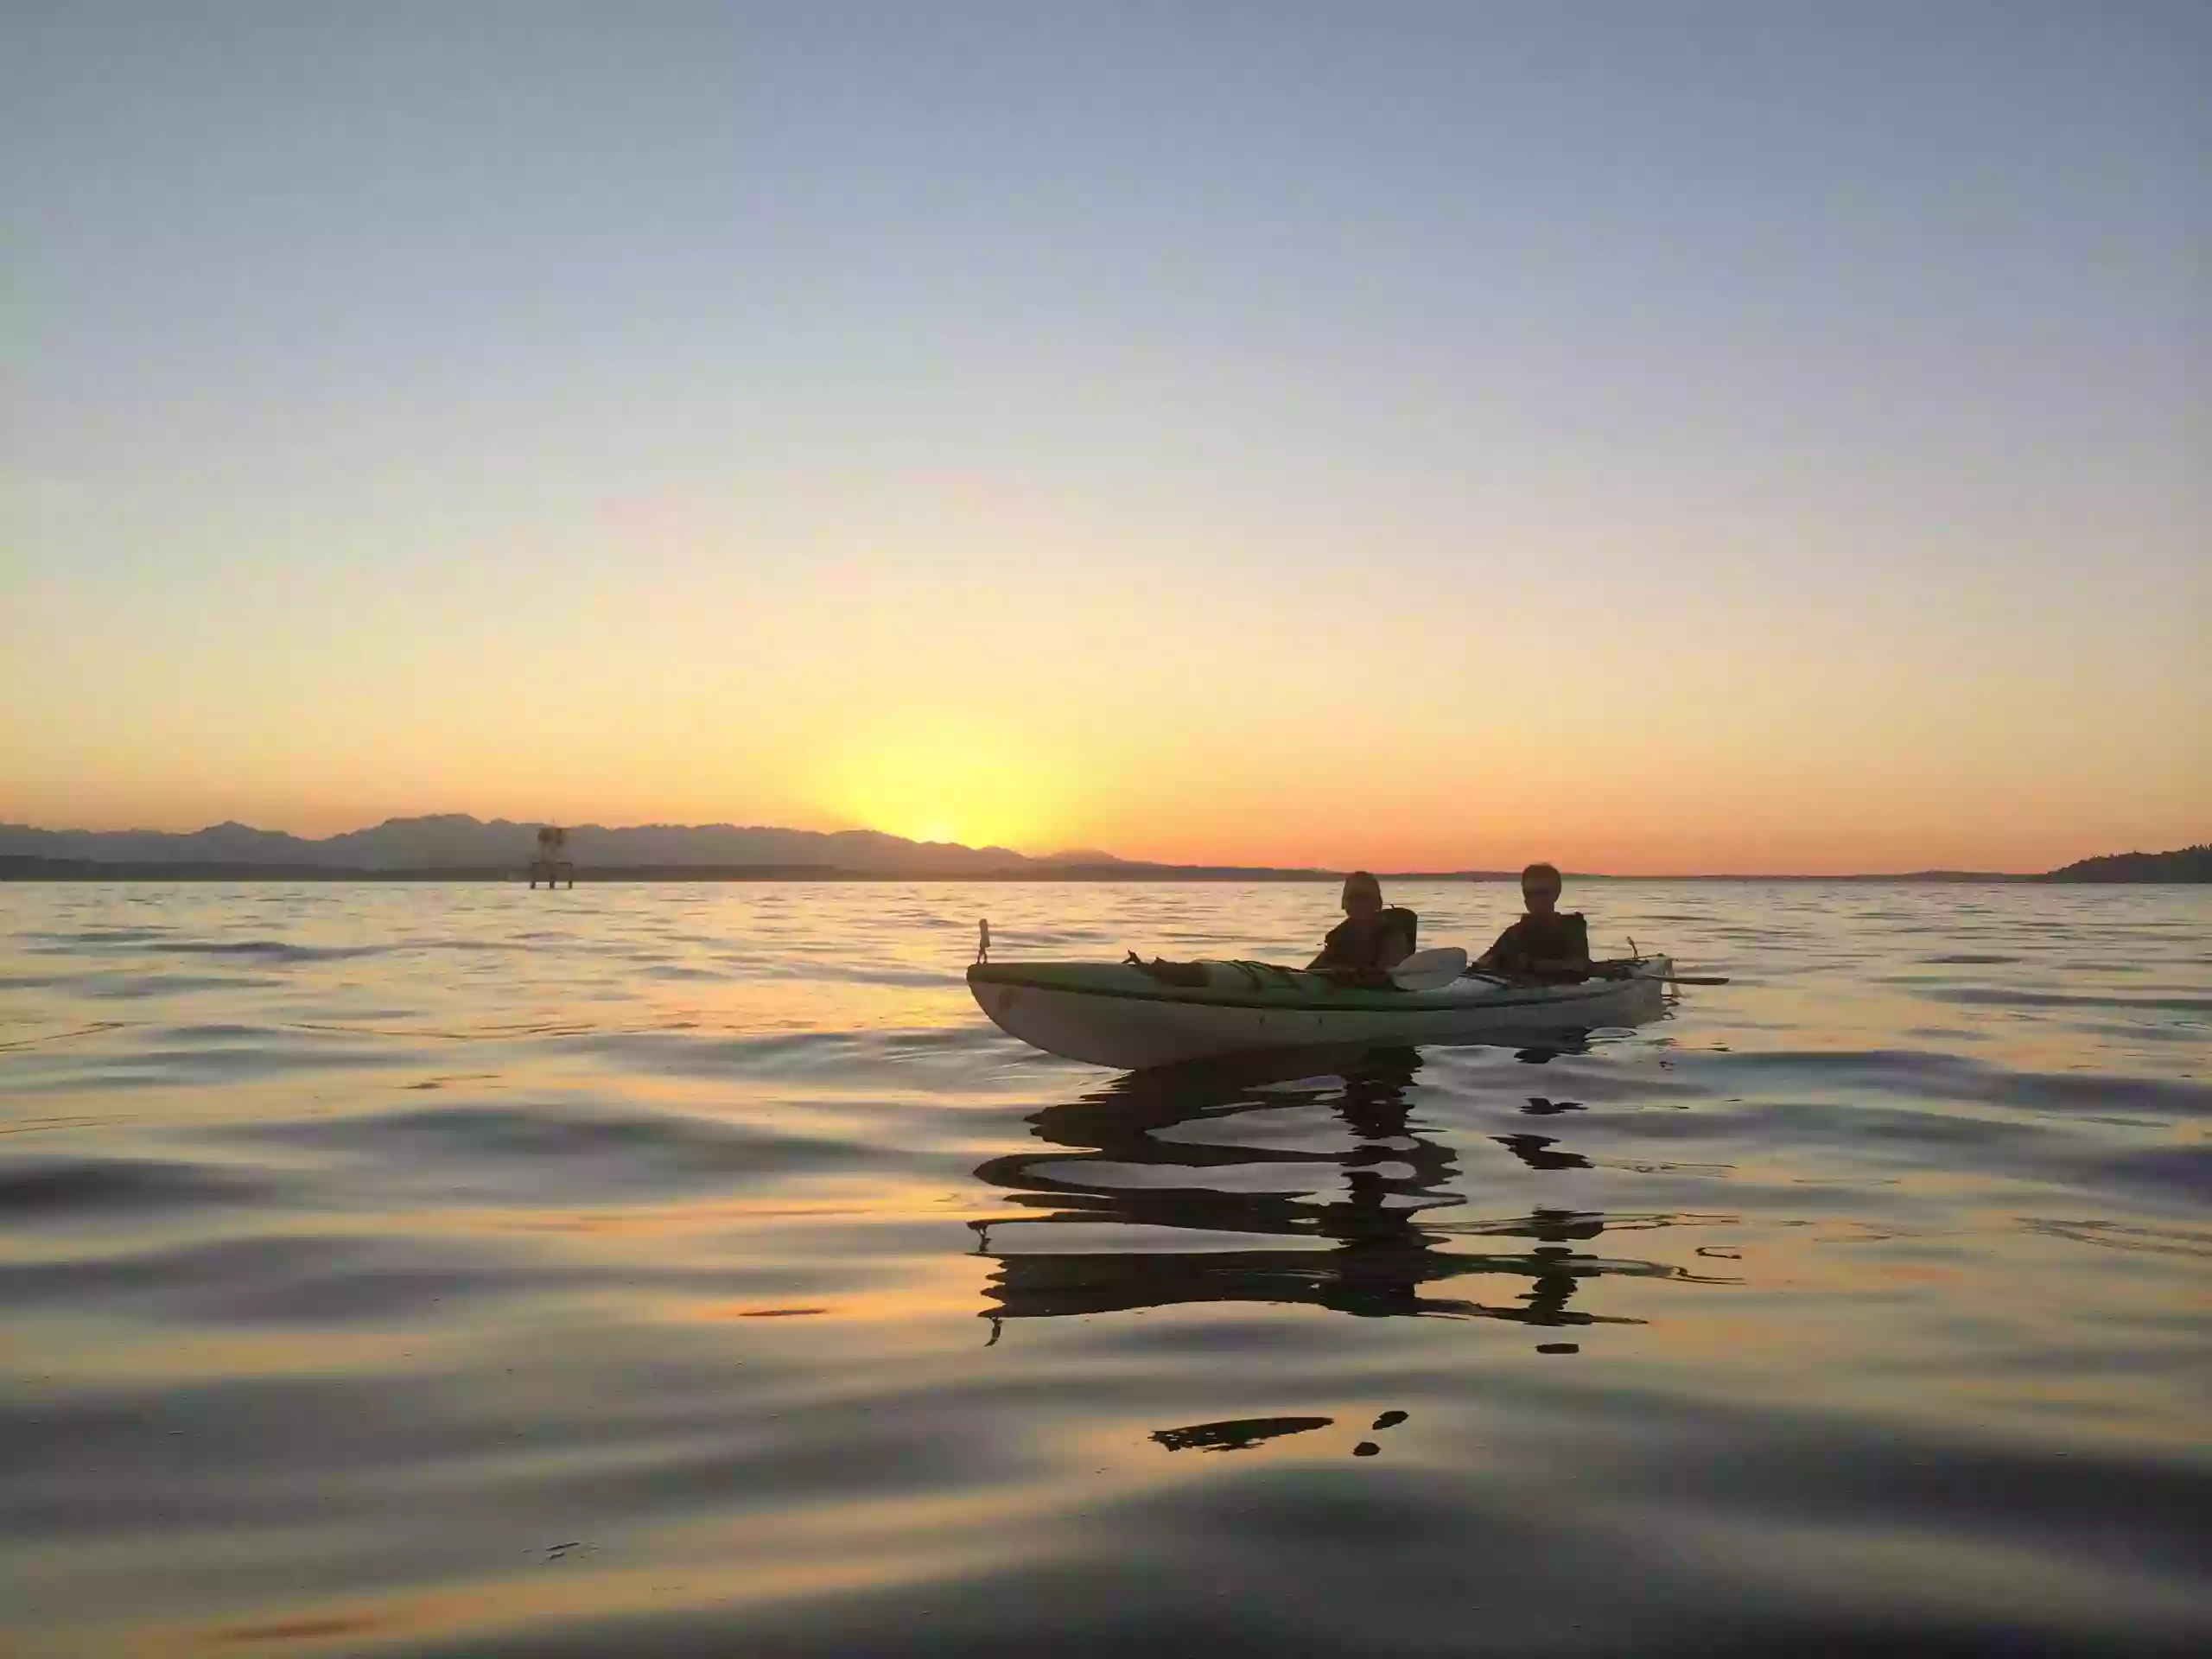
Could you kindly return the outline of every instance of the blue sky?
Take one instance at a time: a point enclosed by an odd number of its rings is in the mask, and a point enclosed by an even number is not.
[[[1360,858],[1376,827],[1312,805],[1315,772],[1433,770],[1402,857],[1493,862],[1530,838],[1627,861],[2035,862],[2212,823],[2206,628],[2212,354],[2212,12],[2200,5],[1650,5],[20,6],[0,22],[0,221],[6,252],[0,563],[9,619],[0,817],[175,827],[231,815],[312,830],[406,810],[853,822],[1185,855]]]

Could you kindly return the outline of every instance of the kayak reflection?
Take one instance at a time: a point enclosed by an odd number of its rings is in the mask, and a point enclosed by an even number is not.
[[[1606,1258],[1576,1249],[1607,1231],[1672,1224],[1677,1217],[1619,1217],[1543,1208],[1497,1221],[1447,1217],[1467,1200],[1452,1188],[1462,1171],[1454,1148],[1427,1135],[1408,1099],[1422,1061],[1414,1050],[1388,1050],[1230,1067],[1184,1068],[1129,1074],[1077,1101],[1041,1109],[1027,1121],[1046,1149],[996,1157],[976,1167],[978,1178],[1012,1194],[1018,1212],[973,1222],[980,1253],[997,1262],[986,1292],[995,1343],[1006,1319],[1102,1313],[1192,1302],[1300,1303],[1360,1316],[1424,1315],[1504,1320],[1540,1326],[1643,1324],[1570,1306],[1583,1280],[1611,1274],[1688,1280],[1698,1276],[1662,1263]],[[1501,1138],[1532,1168],[1570,1167],[1585,1161],[1539,1135]],[[1517,1294],[1475,1298],[1431,1294],[1446,1282],[1480,1276],[1523,1281]],[[1315,1150],[1310,1113],[1329,1112],[1351,1140]],[[1230,1143],[1238,1128],[1274,1145]],[[1296,1108],[1301,1117],[1261,1119]]]

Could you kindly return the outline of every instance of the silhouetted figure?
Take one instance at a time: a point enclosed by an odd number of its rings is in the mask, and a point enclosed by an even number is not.
[[[1527,910],[1473,965],[1475,970],[1513,980],[1537,983],[1575,983],[1589,977],[1592,972],[1586,918],[1580,914],[1556,912],[1564,880],[1555,866],[1541,862],[1529,865],[1522,874],[1522,887]]]
[[[1369,872],[1357,871],[1346,877],[1339,900],[1346,918],[1326,934],[1323,950],[1309,965],[1309,969],[1377,972],[1392,968],[1414,952],[1418,921],[1413,911],[1384,906],[1378,879]]]

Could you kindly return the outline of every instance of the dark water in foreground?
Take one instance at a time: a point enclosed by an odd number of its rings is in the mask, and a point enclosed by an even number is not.
[[[984,1024],[957,978],[984,912],[1006,957],[1301,953],[1329,920],[1327,890],[1300,887],[0,887],[0,1653],[1220,1653],[2183,1652],[2212,1640],[2212,893],[2196,891],[1633,885],[1584,889],[1600,950],[1629,935],[1737,982],[1690,994],[1666,1020],[1555,1057],[1443,1049],[1250,1074],[1130,1079],[1031,1055]],[[1507,888],[1394,889],[1423,911],[1425,943],[1486,935],[1507,918]]]

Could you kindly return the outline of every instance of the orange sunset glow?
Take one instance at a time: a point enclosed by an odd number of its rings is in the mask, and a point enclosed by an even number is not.
[[[2212,3],[1336,0],[0,0],[0,1654],[638,1659],[1575,1659],[2212,1652]]]
[[[2183,845],[2212,827],[2212,520],[2206,516],[2202,180],[2147,140],[2113,182],[2013,165],[1943,115],[1908,158],[1835,125],[1789,147],[1707,140],[1732,118],[1688,105],[1603,138],[1594,171],[1557,132],[1511,167],[1494,148],[1262,100],[1253,141],[1222,144],[1235,78],[1161,95],[1191,142],[1171,155],[1118,118],[1065,166],[950,111],[843,115],[756,86],[680,137],[641,117],[602,144],[552,124],[480,177],[416,153],[423,135],[329,124],[273,91],[263,119],[216,100],[170,111],[197,134],[190,175],[151,109],[102,139],[113,156],[22,179],[29,264],[8,305],[15,443],[0,484],[0,822],[181,830],[226,819],[313,834],[430,811],[586,823],[741,822],[1191,861],[1453,868],[1550,857],[1615,873],[2037,869],[2100,851]],[[314,179],[283,213],[256,180]]]

